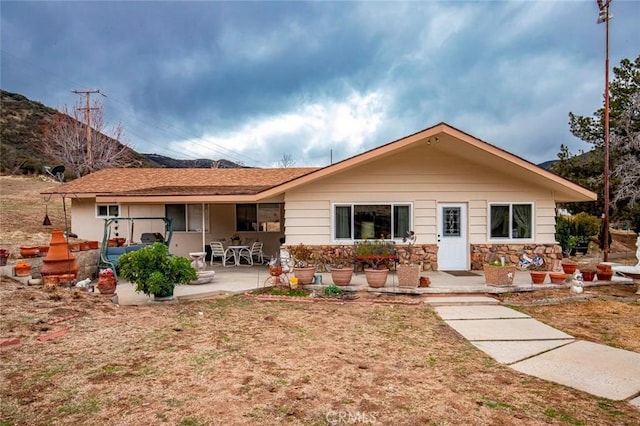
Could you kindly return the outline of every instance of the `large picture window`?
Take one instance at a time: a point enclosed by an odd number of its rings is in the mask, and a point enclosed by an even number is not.
[[[405,237],[411,228],[411,205],[405,203],[399,204],[391,203],[389,204],[336,204],[333,211],[334,217],[334,239],[339,240],[389,239],[400,239]]]
[[[204,221],[205,231],[208,231],[209,223],[209,206],[204,204],[204,211],[202,204],[167,204],[165,207],[165,215],[172,220],[172,227],[174,231],[198,232],[202,232],[203,220],[203,214],[204,216]]]
[[[533,205],[530,203],[496,203],[489,206],[489,213],[490,239],[531,239],[533,235]]]
[[[269,232],[282,232],[283,205],[280,203],[264,203],[262,204],[238,204],[236,207],[236,231]]]

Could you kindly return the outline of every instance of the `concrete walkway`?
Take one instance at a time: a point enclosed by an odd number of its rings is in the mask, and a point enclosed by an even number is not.
[[[569,335],[546,325],[524,314],[501,305],[494,298],[483,296],[451,296],[449,297],[427,297],[425,303],[430,304],[443,320],[475,346],[499,362],[521,372],[583,391],[597,396],[615,400],[626,400],[640,409],[640,354],[629,351],[584,341],[580,341]]]

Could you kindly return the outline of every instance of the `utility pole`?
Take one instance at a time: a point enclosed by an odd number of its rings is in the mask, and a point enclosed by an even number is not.
[[[610,137],[609,120],[609,30],[609,20],[614,16],[608,12],[612,0],[597,0],[599,12],[597,23],[605,23],[605,90],[604,94],[605,98],[604,113],[604,199],[603,236],[603,261],[607,262],[610,249],[609,244],[609,200],[610,196],[609,192],[610,178],[609,164],[610,158],[610,150],[609,141]]]
[[[86,97],[85,117],[86,121],[86,138],[87,160],[87,164],[90,170],[91,169],[93,160],[92,158],[91,135],[91,111],[98,108],[92,108],[90,102],[90,96],[92,93],[96,93],[106,97],[107,96],[102,93],[98,90],[73,90],[72,92],[80,95],[84,94]]]

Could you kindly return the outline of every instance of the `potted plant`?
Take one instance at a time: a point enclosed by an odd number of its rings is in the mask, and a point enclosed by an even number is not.
[[[596,275],[596,269],[593,265],[589,264],[582,267],[580,267],[580,271],[583,277],[583,281],[589,282],[593,281]]]
[[[197,279],[197,271],[191,265],[190,259],[180,256],[173,256],[168,253],[168,247],[163,243],[157,242],[137,250],[123,254],[118,260],[117,266],[120,276],[135,285],[135,291],[154,296],[155,299],[172,298],[175,285],[186,284]]]
[[[330,271],[333,283],[340,286],[345,286],[350,285],[353,273],[354,254],[351,246],[344,246],[334,249],[333,254],[329,257],[328,262],[330,267]]]
[[[485,283],[496,286],[508,286],[512,285],[515,276],[516,268],[515,264],[513,264],[507,261],[504,256],[498,258],[495,255],[490,258],[488,262],[483,265],[483,268],[485,276]]]
[[[544,260],[541,256],[537,255],[533,257],[533,259],[528,258],[526,255],[523,255],[521,259],[519,264],[521,268],[529,271],[531,278],[533,284],[540,284],[544,283],[547,275],[547,271],[546,266]]]
[[[293,268],[295,277],[297,277],[300,284],[312,284],[314,280],[314,276],[316,269],[313,256],[313,252],[311,248],[301,243],[297,246],[290,247],[289,252],[293,260]]]
[[[367,282],[370,287],[380,288],[385,286],[390,266],[390,262],[394,262],[397,258],[393,244],[387,241],[375,240],[365,240],[356,244],[354,249],[357,261],[365,263],[364,270]]]
[[[403,239],[403,243],[408,243],[402,250],[398,250],[399,254],[399,263],[397,266],[397,272],[398,282],[400,287],[408,287],[413,288],[418,287],[420,278],[421,266],[417,262],[416,264],[413,256],[414,252],[414,244],[416,240],[416,236],[414,231],[409,231],[406,237]]]

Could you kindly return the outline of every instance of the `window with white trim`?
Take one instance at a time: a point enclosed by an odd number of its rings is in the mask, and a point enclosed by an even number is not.
[[[172,219],[172,227],[173,231],[193,232],[203,232],[203,215],[204,214],[204,223],[205,231],[208,231],[209,225],[209,206],[204,204],[204,212],[203,212],[203,204],[165,204],[165,217]]]
[[[533,215],[534,209],[532,203],[491,203],[489,206],[489,235],[490,239],[511,239],[515,240],[522,239],[531,239],[533,236]]]
[[[411,228],[412,206],[408,203],[390,203],[386,204],[333,204],[333,240],[392,239],[396,240],[404,238]]]
[[[119,205],[115,204],[97,204],[96,207],[96,217],[100,218],[104,218],[119,217]]]

